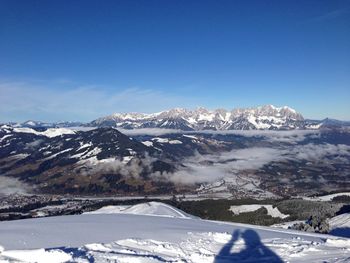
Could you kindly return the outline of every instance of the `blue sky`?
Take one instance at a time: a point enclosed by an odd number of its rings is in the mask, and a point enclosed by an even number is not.
[[[87,121],[116,112],[134,111],[153,112],[175,107],[193,108],[203,106],[211,109],[222,108],[248,107],[267,104],[280,106],[287,105],[299,111],[307,118],[318,118],[331,117],[350,121],[350,0],[266,1],[259,0],[237,1],[144,0],[106,1],[33,1],[0,0],[0,121],[20,121],[31,119],[48,121],[67,120]]]

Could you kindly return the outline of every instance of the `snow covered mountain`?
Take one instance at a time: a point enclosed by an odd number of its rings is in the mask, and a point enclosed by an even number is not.
[[[145,203],[130,207],[128,212],[120,213],[121,208],[115,207],[116,213],[112,213],[110,208],[95,214],[89,214],[9,221],[0,223],[0,262],[35,262],[39,263],[54,262],[164,262],[211,263],[246,262],[350,262],[350,239],[326,235],[242,224],[211,221],[188,217],[187,214],[172,207],[159,203]]]
[[[337,120],[328,118],[321,120],[304,119],[302,115],[291,108],[287,106],[281,107],[276,107],[272,105],[266,105],[253,108],[236,108],[232,110],[218,109],[214,110],[210,110],[200,107],[194,110],[190,110],[182,108],[176,108],[161,112],[148,114],[144,113],[117,113],[107,116],[99,118],[88,123],[76,122],[46,122],[30,120],[20,123],[13,122],[3,123],[0,125],[6,125],[17,128],[33,128],[37,129],[56,128],[95,127],[114,127],[126,129],[157,128],[175,129],[185,131],[216,130],[279,130],[310,129],[314,130],[321,129],[329,129],[346,127],[350,127],[350,122]]]
[[[325,191],[346,190],[349,184],[345,179],[350,169],[350,133],[336,130],[309,130],[275,131],[271,130],[229,131],[175,131],[163,129],[149,129],[151,134],[143,133],[145,129],[125,130],[119,131],[115,128],[107,127],[79,127],[79,129],[61,128],[36,129],[30,128],[19,128],[3,125],[0,129],[0,172],[3,177],[16,179],[35,186],[39,193],[104,194],[135,194],[144,195],[155,194],[196,193],[208,196],[261,197],[303,195]],[[153,130],[164,133],[153,134]],[[323,178],[318,180],[309,178]]]
[[[302,115],[294,110],[286,106],[282,107],[276,107],[272,105],[266,105],[260,107],[243,109],[239,108],[231,110],[219,109],[211,111],[204,108],[199,108],[192,110],[177,108],[162,112],[149,114],[137,113],[118,113],[95,120],[88,124],[90,126],[112,126],[126,129],[149,128],[162,128],[186,130],[276,130],[280,130],[301,129],[305,127],[304,119]]]
[[[27,121],[20,123],[11,122],[9,123],[5,123],[5,124],[13,127],[22,128],[54,128],[73,127],[77,127],[82,125],[84,123],[78,122],[72,122],[68,121],[58,122],[46,122],[31,120],[27,120]]]
[[[121,133],[113,128],[101,128],[88,131],[76,131],[65,128],[50,128],[44,131],[40,131],[29,128],[14,128],[7,126],[0,126],[0,170],[2,176],[16,177],[30,184],[34,184],[45,192],[73,193],[80,192],[109,192],[113,191],[124,192],[143,191],[144,184],[150,180],[146,177],[151,173],[171,171],[173,166],[157,158],[160,151],[148,146]],[[150,192],[159,186],[165,189],[164,184],[153,186],[151,181],[146,186]]]

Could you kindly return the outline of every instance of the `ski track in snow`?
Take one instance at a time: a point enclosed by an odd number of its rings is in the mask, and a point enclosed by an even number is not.
[[[322,235],[247,225],[209,221],[196,219],[150,216],[130,214],[86,214],[82,215],[54,217],[3,222],[0,223],[0,244],[6,248],[0,248],[0,262],[125,262],[199,262],[216,262],[282,262],[281,260],[288,262],[350,262],[350,239],[340,238]],[[238,253],[237,256],[218,256],[221,250],[232,238],[232,233],[244,232],[248,229],[252,230],[262,240],[255,250],[263,249],[272,251],[275,256],[271,259],[271,256],[257,258],[252,250],[248,258],[239,256],[250,241],[242,238],[243,233],[234,243],[230,253]]]
[[[259,262],[350,262],[350,239],[333,237],[332,236],[259,226],[203,220],[194,218],[179,210],[168,205],[154,202],[129,206],[108,206],[91,213],[80,215],[41,218],[0,222],[0,262],[36,262],[40,263],[57,262],[180,262],[194,263]]]

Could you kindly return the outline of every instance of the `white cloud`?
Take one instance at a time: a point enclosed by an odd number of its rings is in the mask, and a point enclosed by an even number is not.
[[[227,135],[235,135],[247,137],[263,137],[270,141],[275,142],[279,142],[296,143],[304,140],[306,136],[319,137],[319,130],[295,130],[285,131],[263,130],[225,130],[215,131],[211,130],[193,131],[183,131],[174,129],[152,128],[142,128],[140,129],[135,129],[131,130],[123,129],[117,129],[125,134],[130,136],[143,135],[158,136],[170,134],[192,134]]]
[[[22,182],[14,178],[7,177],[3,176],[0,176],[0,197],[1,195],[20,194],[24,194],[28,192],[31,188],[29,186]]]
[[[350,152],[350,146],[346,145],[342,145],[322,144],[318,145],[309,143],[311,144],[284,147],[280,148],[255,147],[235,150],[218,154],[204,155],[196,154],[193,158],[188,158],[184,164],[185,168],[181,168],[176,172],[172,174],[163,174],[162,176],[168,180],[178,183],[188,184],[199,183],[208,183],[217,181],[224,178],[234,178],[242,171],[261,169],[263,166],[272,162],[277,162],[285,160],[305,160],[323,162],[327,163],[338,158],[342,158],[337,161],[349,162]]]
[[[251,169],[258,169],[271,162],[281,160],[285,158],[279,149],[260,147],[262,148],[254,147],[255,148],[240,149],[215,155],[204,155],[196,154],[194,157],[190,158],[184,163],[185,169],[181,169],[173,174],[165,174],[166,178],[171,181],[178,183],[188,184],[210,182],[214,182],[223,178],[233,178],[241,171]]]
[[[154,136],[159,136],[169,134],[177,134],[181,133],[182,134],[187,133],[185,132],[180,130],[174,129],[153,128],[149,128],[131,129],[122,129],[118,128],[119,131],[129,136],[147,135]]]
[[[155,90],[138,88],[114,89],[96,86],[77,86],[67,89],[62,82],[58,88],[55,82],[55,88],[50,88],[48,83],[33,84],[24,82],[0,82],[0,111],[1,121],[23,121],[29,119],[48,121],[70,120],[89,121],[99,117],[111,114],[115,112],[127,112],[131,111],[146,112],[153,112],[181,106],[186,107],[196,104],[195,99],[168,94]]]
[[[303,159],[317,161],[326,161],[323,159],[328,156],[337,157],[346,156],[350,156],[350,146],[342,144],[335,145],[331,144],[322,144],[318,145],[309,143],[311,144],[301,145],[295,146],[290,152],[289,154],[297,159]]]

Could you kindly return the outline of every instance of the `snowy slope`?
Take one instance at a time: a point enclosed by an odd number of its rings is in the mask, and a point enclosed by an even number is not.
[[[330,231],[329,233],[332,235],[337,236],[350,238],[350,213],[344,213],[331,218],[328,220]],[[306,220],[300,220],[296,221],[290,221],[272,225],[272,227],[287,229],[295,224],[305,223]]]
[[[332,218],[329,222],[331,229],[342,228],[346,228],[344,227],[350,228],[350,213],[345,213]]]
[[[0,262],[15,262],[21,260],[25,262],[146,262],[216,262],[303,262],[350,262],[350,239],[336,238],[331,236],[314,234],[240,224],[227,223],[185,218],[128,214],[119,213],[117,214],[89,214],[0,222],[0,252]]]
[[[51,138],[64,135],[67,134],[75,134],[75,133],[72,129],[64,128],[49,128],[44,131],[40,132],[41,131],[37,131],[31,128],[14,128],[13,131],[19,133],[28,133],[32,134],[45,136]]]
[[[118,213],[127,214],[147,215],[160,216],[168,217],[183,218],[195,218],[195,217],[184,212],[178,209],[166,204],[158,202],[150,202],[144,203],[134,205],[116,206],[106,206],[99,209],[95,211],[84,213],[87,214],[120,214]]]
[[[286,215],[280,212],[278,208],[271,205],[263,205],[257,204],[253,204],[251,205],[245,205],[235,206],[231,206],[229,210],[238,215],[238,214],[242,213],[251,212],[255,211],[263,207],[264,208],[267,210],[267,214],[271,216],[276,218],[278,217],[284,219],[282,218],[286,218],[290,215]]]
[[[342,193],[338,193],[326,195],[313,197],[303,197],[304,200],[317,201],[330,201],[334,198],[340,196],[350,196],[350,192],[340,192]]]
[[[333,235],[339,236],[346,237],[350,238],[350,213],[345,213],[334,217],[329,220],[330,229],[331,229],[330,233]]]

